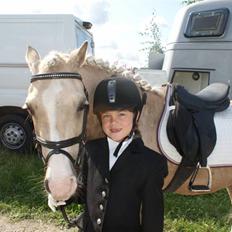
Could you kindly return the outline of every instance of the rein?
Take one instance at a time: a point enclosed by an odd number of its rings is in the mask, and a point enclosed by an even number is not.
[[[40,148],[39,151],[40,155],[44,163],[46,169],[49,159],[54,155],[61,154],[65,156],[70,160],[74,167],[74,169],[80,169],[82,164],[82,160],[85,150],[84,146],[86,141],[86,128],[88,112],[88,105],[86,105],[83,110],[84,110],[83,121],[83,125],[81,133],[78,136],[64,140],[56,141],[51,141],[44,139],[39,136],[35,135],[35,141],[39,147],[37,145],[37,149],[38,148],[42,146],[52,150],[46,155],[48,156],[44,157]],[[81,81],[83,85],[85,94],[88,101],[88,93],[83,83],[81,75],[78,73],[62,72],[58,72],[60,73],[49,73],[32,75],[31,82],[46,80],[61,79],[77,79]],[[79,144],[79,151],[75,160],[68,152],[63,149],[77,144]],[[75,220],[69,220],[69,219],[65,211],[65,210],[64,206],[60,206],[59,209],[61,210],[63,217],[68,224],[68,228],[76,226]]]

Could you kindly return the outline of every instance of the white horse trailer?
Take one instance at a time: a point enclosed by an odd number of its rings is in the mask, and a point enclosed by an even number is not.
[[[169,82],[178,83],[184,86],[188,90],[193,93],[198,92],[209,84],[215,82],[230,82],[232,79],[232,0],[204,0],[187,6],[182,8],[177,14],[167,43],[163,61],[162,70],[167,79],[163,76],[163,80],[168,80]],[[149,56],[153,60],[149,60],[149,69],[158,69],[157,64],[161,59],[159,56],[157,61],[157,56]],[[232,96],[230,93],[230,99]]]
[[[74,49],[79,47],[85,39],[89,42],[88,53],[94,56],[94,47],[93,36],[88,30],[93,25],[89,22],[85,22],[72,15],[63,15],[59,14],[45,15],[40,14],[36,15],[0,15],[0,29],[1,33],[0,40],[0,145],[9,149],[17,151],[24,151],[32,146],[32,126],[29,120],[25,120],[27,116],[27,112],[21,108],[26,98],[31,76],[25,60],[25,56],[26,50],[29,45],[36,47],[42,56],[46,55],[49,51],[54,50],[69,52]]]

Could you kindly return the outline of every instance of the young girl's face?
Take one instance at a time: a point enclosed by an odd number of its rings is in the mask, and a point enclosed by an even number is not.
[[[100,116],[103,130],[106,135],[113,140],[119,142],[125,138],[127,136],[128,136],[131,131],[133,125],[133,121],[134,113],[128,110],[110,110],[99,114],[101,115]]]

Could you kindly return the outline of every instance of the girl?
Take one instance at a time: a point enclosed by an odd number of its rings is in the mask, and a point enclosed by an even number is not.
[[[86,197],[85,201],[86,205],[83,220],[83,232],[159,232],[163,231],[163,219],[164,215],[162,186],[164,178],[167,174],[167,166],[165,158],[152,150],[144,146],[142,139],[138,136],[136,129],[137,123],[144,103],[136,86],[133,82],[127,79],[118,77],[112,77],[111,79],[103,80],[97,87],[95,91],[93,109],[101,124],[105,137],[88,142],[86,146],[87,150],[82,174],[86,188]]]

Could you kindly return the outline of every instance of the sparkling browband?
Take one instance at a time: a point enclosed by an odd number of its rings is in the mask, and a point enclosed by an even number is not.
[[[74,73],[65,72],[61,73],[50,73],[38,74],[32,75],[31,82],[33,82],[37,80],[55,79],[62,79],[66,78],[71,79],[69,78],[73,79],[77,79],[82,80],[81,75],[78,73]]]

